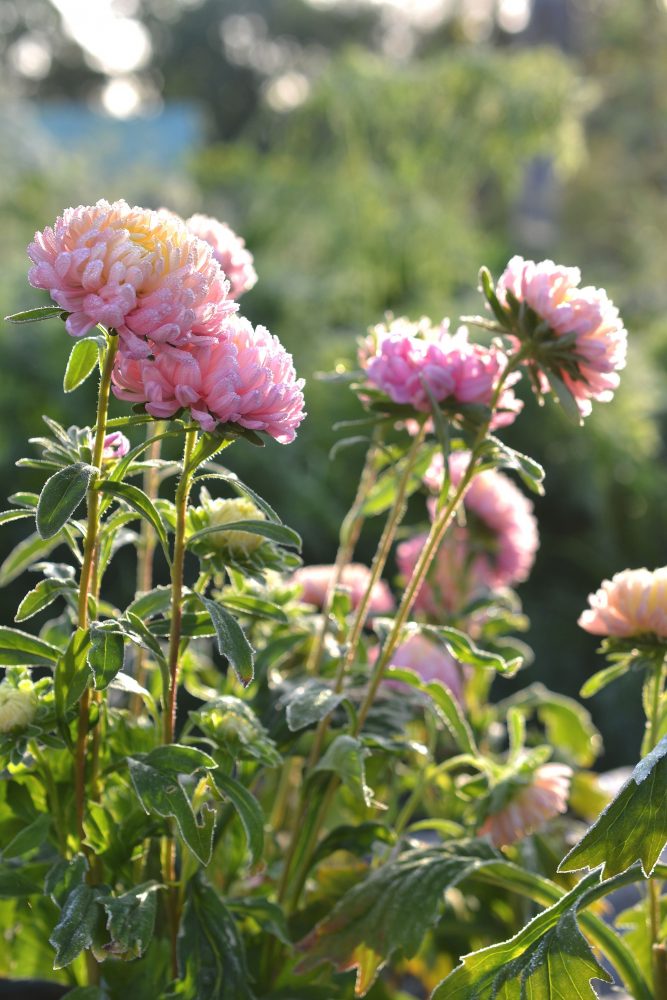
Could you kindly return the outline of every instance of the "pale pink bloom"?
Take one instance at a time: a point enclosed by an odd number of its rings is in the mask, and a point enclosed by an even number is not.
[[[301,598],[304,602],[320,608],[324,605],[327,593],[334,571],[334,565],[312,565],[301,567],[292,576],[292,582],[301,586]],[[349,592],[352,607],[356,609],[360,604],[369,584],[371,572],[364,564],[352,563],[344,567],[339,586]],[[394,600],[386,581],[380,580],[374,585],[371,595],[369,610],[371,614],[383,614],[391,612],[394,607]]]
[[[433,339],[437,334],[430,319],[424,316],[417,321],[412,321],[406,317],[389,317],[386,323],[381,323],[368,328],[368,336],[359,340],[358,357],[361,367],[365,369],[372,357],[378,354],[383,341],[389,338],[399,338],[414,337],[418,339]]]
[[[417,595],[414,609],[436,616],[442,609],[454,614],[480,591],[498,589],[525,581],[530,574],[539,544],[537,525],[531,502],[508,476],[496,470],[485,470],[474,477],[464,496],[465,524],[454,522],[450,527],[436,555],[427,579]],[[406,579],[411,575],[425,542],[425,535],[420,535],[398,545],[397,560],[400,572]],[[458,486],[469,463],[470,452],[453,452],[449,457],[450,476],[453,487]],[[434,458],[424,477],[425,485],[439,493],[443,480],[443,458],[439,453]],[[433,514],[433,500],[429,506]]]
[[[139,357],[150,355],[153,344],[181,347],[197,337],[211,337],[223,317],[237,308],[228,295],[229,285],[208,244],[195,237],[177,216],[129,206],[124,200],[111,204],[102,199],[94,205],[67,209],[53,226],[36,233],[27,251],[34,265],[28,273],[31,285],[48,290],[53,300],[69,314],[65,326],[72,336],[84,336],[98,323],[119,333],[126,353]]]
[[[479,831],[479,836],[487,836],[495,847],[500,847],[512,844],[544,826],[551,819],[566,812],[571,780],[573,772],[569,766],[557,763],[547,763],[537,768],[533,774],[529,784],[518,787],[507,802],[499,811],[486,819]]]
[[[230,283],[229,296],[235,300],[254,286],[258,282],[252,255],[245,245],[245,241],[226,224],[204,214],[195,214],[186,220],[187,227],[193,234],[208,243],[213,248],[213,255],[220,265]]]
[[[418,674],[423,682],[438,681],[449,690],[456,700],[461,704],[463,697],[463,680],[461,667],[445,648],[420,634],[415,634],[400,645],[392,656],[391,665],[411,670]],[[402,682],[388,680],[389,685],[404,688]],[[377,647],[373,652],[372,661],[377,657]]]
[[[667,638],[667,567],[662,567],[653,571],[643,568],[632,570],[625,570],[614,575],[611,580],[604,580],[599,590],[589,596],[590,609],[583,611],[577,623],[587,631],[596,635],[627,637],[652,634],[663,639]]]
[[[581,276],[578,268],[568,268],[547,260],[538,263],[515,256],[509,262],[498,283],[497,294],[501,302],[505,302],[507,289],[521,302],[525,302],[546,323],[555,336],[555,340],[568,334],[575,335],[568,359],[575,366],[580,378],[573,378],[566,366],[554,365],[575,399],[582,417],[591,412],[591,399],[603,402],[609,401],[620,382],[619,371],[626,366],[627,334],[618,311],[604,291],[591,286],[579,287]],[[544,373],[540,377],[544,385]]]
[[[297,379],[292,360],[278,339],[261,326],[254,329],[246,319],[229,320],[219,331],[215,341],[192,344],[178,351],[159,352],[154,358],[137,359],[119,352],[113,374],[113,390],[118,398],[145,404],[147,412],[159,419],[168,418],[185,407],[205,431],[211,431],[220,423],[234,423],[249,429],[263,431],[282,443],[294,441],[296,429],[304,417],[303,379]]]
[[[130,443],[127,437],[119,431],[106,434],[103,444],[102,460],[106,462],[117,460],[124,457],[128,452],[130,448]]]

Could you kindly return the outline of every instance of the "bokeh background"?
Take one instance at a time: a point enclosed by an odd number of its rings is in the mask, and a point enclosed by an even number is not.
[[[543,540],[532,580],[521,589],[537,660],[526,677],[572,695],[596,668],[595,640],[578,629],[575,619],[602,578],[627,567],[666,563],[667,481],[664,438],[667,407],[667,285],[664,280],[667,221],[667,0],[155,0],[0,0],[0,292],[4,314],[45,300],[27,285],[25,245],[66,206],[107,198],[218,216],[246,237],[261,280],[242,302],[243,312],[281,336],[306,379],[309,416],[294,446],[232,449],[228,461],[303,534],[307,561],[330,561],[335,551],[337,526],[352,496],[363,452],[349,449],[330,462],[334,421],[360,415],[348,389],[316,380],[314,374],[354,355],[355,339],[386,312],[438,318],[478,311],[477,270],[485,262],[497,276],[513,252],[581,266],[585,282],[605,287],[620,308],[630,334],[629,365],[614,403],[598,407],[581,430],[550,406],[541,411],[532,401],[506,439],[547,466],[547,495],[536,502]],[[18,327],[0,326],[0,477],[3,495],[38,485],[31,472],[13,466],[46,412],[66,423],[92,421],[93,383],[64,397],[61,377],[71,344],[60,323]],[[639,678],[631,676],[594,698],[590,707],[605,739],[604,768],[636,761],[640,736]],[[24,586],[15,583],[0,592],[0,616],[9,624]],[[2,528],[0,558],[21,538],[21,522]],[[119,561],[117,586],[133,587],[134,566]],[[361,556],[373,552],[373,525],[362,540]]]

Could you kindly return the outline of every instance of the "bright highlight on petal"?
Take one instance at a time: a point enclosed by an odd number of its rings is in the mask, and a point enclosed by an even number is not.
[[[667,640],[667,566],[652,571],[645,568],[630,570],[625,570],[614,575],[611,580],[604,580],[598,590],[588,598],[590,607],[581,614],[577,623],[585,630],[596,635],[623,637],[653,635]]]

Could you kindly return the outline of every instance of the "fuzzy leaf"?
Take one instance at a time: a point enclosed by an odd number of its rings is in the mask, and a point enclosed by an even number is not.
[[[99,690],[106,688],[122,669],[124,660],[124,642],[122,634],[105,629],[91,627],[91,645],[86,659],[93,675],[95,688]]]
[[[59,317],[65,317],[69,314],[61,307],[56,305],[47,305],[49,306],[37,307],[20,311],[5,317],[6,322],[20,323],[37,322]]]
[[[90,640],[88,630],[77,629],[72,635],[66,651],[58,657],[54,675],[54,681],[56,713],[63,735],[68,734],[66,715],[68,710],[79,700],[87,686],[90,676],[86,661],[86,656]]]
[[[360,797],[366,806],[372,805],[373,801],[372,791],[366,783],[364,758],[370,753],[359,740],[347,735],[340,735],[335,738],[311,773],[316,774],[322,772],[333,772],[338,775],[344,785],[350,789],[356,796]]]
[[[32,534],[18,544],[8,555],[0,567],[0,586],[5,586],[36,562],[48,555],[64,540],[64,531],[48,539],[43,539],[36,533]]]
[[[240,782],[218,770],[212,776],[216,786],[221,793],[230,800],[236,811],[244,829],[253,864],[257,863],[262,855],[264,847],[264,815],[262,809],[257,800]]]
[[[76,341],[71,351],[68,361],[63,381],[63,388],[66,393],[72,392],[86,380],[98,363],[99,351],[99,338],[85,338]]]
[[[254,677],[253,650],[236,618],[219,603],[197,594],[198,599],[209,615],[216,631],[218,651],[228,659],[243,686],[247,687]]]
[[[604,874],[608,877],[624,871],[638,860],[645,875],[650,875],[667,841],[667,735],[635,768],[631,776],[581,840],[566,856],[559,867],[559,871],[575,871],[585,867],[593,869],[602,864]]]
[[[37,531],[42,539],[50,539],[60,531],[85,497],[91,480],[97,471],[93,466],[79,462],[61,469],[47,480],[40,495],[36,513]]]
[[[76,594],[76,589],[73,583],[55,579],[45,579],[40,581],[34,589],[28,592],[22,600],[15,616],[15,621],[20,622],[28,619],[47,607],[60,596]]]
[[[139,957],[144,953],[152,937],[157,909],[157,890],[164,888],[159,882],[149,881],[136,886],[117,897],[106,897],[102,902],[108,916],[107,927],[113,941],[124,953]]]
[[[281,545],[291,547],[301,551],[302,542],[298,533],[283,524],[277,524],[271,521],[264,521],[256,519],[245,519],[218,525],[212,525],[197,531],[188,537],[188,547],[197,540],[210,534],[220,534],[231,531],[240,531],[264,537]]]
[[[139,513],[155,530],[168,562],[170,561],[168,541],[166,531],[160,515],[150,499],[142,490],[135,486],[127,483],[115,482],[107,480],[99,485],[100,492],[110,495],[118,499],[122,500]]]
[[[321,720],[327,716],[343,701],[346,696],[343,692],[335,692],[327,685],[321,682],[311,680],[299,685],[290,693],[286,708],[286,720],[290,731],[295,732]]]
[[[5,627],[0,627],[0,664],[5,666],[14,665],[43,665],[50,666],[60,657],[60,649],[36,637],[16,629]]]
[[[63,906],[60,917],[49,939],[56,951],[54,969],[66,968],[85,949],[92,943],[94,931],[100,915],[98,900],[104,891],[84,883],[75,887],[68,896]]]

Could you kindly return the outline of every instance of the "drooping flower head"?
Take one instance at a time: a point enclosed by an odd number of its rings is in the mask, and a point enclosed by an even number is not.
[[[453,523],[437,552],[427,580],[417,594],[415,609],[434,616],[443,610],[454,614],[479,592],[511,586],[526,580],[532,568],[539,543],[537,524],[533,511],[533,505],[508,476],[496,470],[485,470],[474,477],[464,497],[465,524]],[[411,575],[423,547],[426,535],[419,535],[400,544],[396,554],[400,573],[407,578]],[[456,487],[461,481],[470,459],[470,452],[460,451],[449,455],[449,468],[452,485]],[[426,485],[436,492],[440,491],[443,481],[443,459],[436,454],[424,478]]]
[[[102,456],[103,462],[108,462],[115,461],[126,456],[130,448],[130,443],[128,439],[122,432],[117,431],[108,434],[104,437]]]
[[[557,763],[547,763],[537,768],[527,784],[516,785],[509,792],[509,797],[498,811],[488,816],[479,831],[479,836],[487,836],[495,847],[500,847],[512,844],[543,827],[548,821],[567,810],[572,770],[569,766]]]
[[[531,350],[528,362],[533,368],[542,391],[547,391],[549,373],[555,374],[563,381],[575,400],[581,416],[587,416],[591,411],[591,400],[608,402],[621,381],[618,372],[626,366],[627,332],[616,308],[603,290],[590,286],[580,287],[581,275],[578,268],[565,267],[548,260],[537,263],[515,255],[509,262],[498,283],[496,291],[499,301],[513,312],[508,293],[519,303],[524,303],[533,311],[521,319],[515,317],[516,334],[525,343],[530,343]]]
[[[313,565],[301,567],[292,575],[292,582],[301,587],[301,598],[304,602],[321,608],[324,604],[334,569],[333,565]],[[347,564],[342,573],[340,587],[348,590],[353,609],[358,607],[367,589],[370,578],[370,571],[367,566],[357,563]],[[392,611],[394,607],[394,599],[385,581],[379,579],[374,586],[371,595],[369,610],[372,614],[384,614]]]
[[[589,595],[590,608],[584,611],[577,622],[585,630],[595,635],[625,637],[653,635],[667,641],[667,566],[652,571],[645,568],[623,571],[614,575],[611,580],[604,580],[596,593]]]
[[[196,342],[177,352],[161,352],[148,359],[135,359],[121,351],[117,357],[113,375],[113,391],[118,398],[144,404],[148,413],[160,419],[170,417],[185,407],[205,431],[213,431],[218,424],[235,423],[249,429],[263,431],[282,443],[294,441],[297,428],[304,417],[303,379],[297,379],[291,356],[276,337],[260,326],[254,328],[247,320],[232,318],[221,326],[215,339],[200,346]]]
[[[415,671],[424,682],[437,681],[443,684],[451,693],[457,701],[462,702],[463,696],[463,683],[462,668],[445,648],[420,634],[416,634],[411,636],[397,648],[392,657],[390,665]],[[389,679],[386,683],[395,686],[404,687],[403,683]]]
[[[123,341],[125,352],[139,358],[151,354],[151,344],[181,347],[198,337],[208,337],[237,306],[228,297],[229,285],[208,244],[194,236],[177,216],[129,206],[124,200],[111,203],[101,199],[95,205],[69,208],[56,221],[55,225],[37,233],[27,252],[34,265],[28,273],[31,285],[48,290],[54,302],[69,314],[65,325],[72,336],[83,336],[98,324],[117,330]]]
[[[227,225],[212,217],[201,214],[195,214],[186,220],[186,224],[191,233],[208,243],[213,248],[213,255],[221,267],[230,283],[229,297],[236,300],[257,283],[257,274],[255,270],[253,256],[247,248],[244,240]]]

